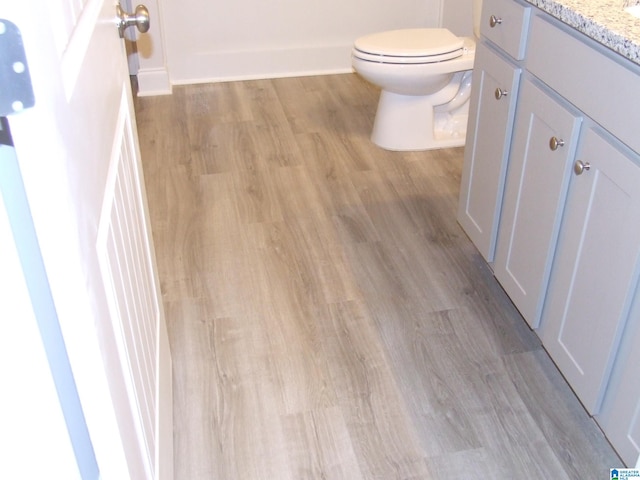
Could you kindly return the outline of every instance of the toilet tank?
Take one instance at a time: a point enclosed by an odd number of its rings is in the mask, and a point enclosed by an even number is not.
[[[480,34],[479,30],[482,4],[482,0],[441,0],[442,16],[440,26],[449,30],[457,36],[469,37],[474,36],[478,39]]]
[[[482,9],[482,0],[473,0],[473,26],[474,36],[478,39],[480,36],[481,11]]]

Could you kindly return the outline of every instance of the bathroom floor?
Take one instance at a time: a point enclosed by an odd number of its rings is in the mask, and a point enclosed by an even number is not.
[[[138,124],[156,253],[173,357],[174,380],[175,476],[176,480],[329,479],[385,479],[608,478],[610,467],[622,465],[593,420],[586,413],[455,220],[463,149],[402,153],[381,150],[368,141],[379,92],[353,74],[176,87],[172,96],[136,99]]]

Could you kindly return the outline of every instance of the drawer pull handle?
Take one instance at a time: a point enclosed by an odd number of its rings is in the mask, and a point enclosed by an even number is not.
[[[564,140],[556,138],[557,137],[552,137],[549,142],[549,146],[552,151],[556,151],[559,147],[563,147],[565,144]]]
[[[495,91],[495,96],[496,100],[500,100],[502,98],[507,96],[509,92],[498,87]]]
[[[490,16],[489,23],[490,27],[493,28],[502,23],[502,19],[493,15]]]
[[[574,164],[574,171],[576,175],[580,175],[584,173],[585,171],[589,171],[591,167],[590,163],[588,162],[583,162],[579,160]]]

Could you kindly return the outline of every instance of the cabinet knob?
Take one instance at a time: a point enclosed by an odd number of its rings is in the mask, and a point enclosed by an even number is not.
[[[591,167],[589,162],[583,162],[579,160],[575,162],[574,167],[574,171],[576,175],[580,175],[584,173],[585,171],[589,171]]]
[[[556,151],[559,147],[563,147],[565,144],[564,140],[560,139],[559,139],[554,136],[553,138],[552,136],[549,142],[549,146],[552,151]]]
[[[490,16],[489,23],[490,27],[493,28],[502,23],[502,19],[493,15]]]
[[[495,96],[496,100],[500,100],[501,98],[507,96],[509,92],[498,87],[495,91]]]

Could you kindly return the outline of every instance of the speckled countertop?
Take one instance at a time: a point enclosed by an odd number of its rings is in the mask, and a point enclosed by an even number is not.
[[[624,11],[624,7],[640,4],[640,0],[525,0],[529,3],[539,8],[598,42],[626,57],[640,66],[640,19]]]

